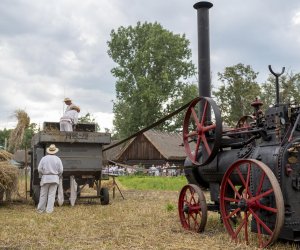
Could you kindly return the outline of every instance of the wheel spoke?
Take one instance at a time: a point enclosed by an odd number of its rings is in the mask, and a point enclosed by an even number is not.
[[[211,154],[211,150],[207,142],[206,138],[204,134],[202,134],[201,137],[204,144],[206,150],[208,154],[209,157]]]
[[[239,208],[238,208],[236,209],[229,214],[225,217],[227,219],[233,216],[239,212],[240,211],[242,210]]]
[[[263,205],[259,203],[257,203],[257,206],[260,208],[270,212],[277,213],[278,209],[277,211],[277,208],[274,208]]]
[[[198,135],[197,131],[193,131],[187,134],[184,134],[184,138],[186,138]]]
[[[231,180],[229,178],[227,181],[235,193],[238,198],[241,199],[242,199],[241,195],[239,193],[236,189]]]
[[[258,186],[256,195],[258,195],[261,191],[261,190],[265,176],[265,172],[263,172]]]
[[[205,132],[212,130],[216,128],[216,124],[211,124],[213,125],[206,126],[202,128],[202,131]]]
[[[193,106],[191,109],[191,113],[193,118],[195,122],[197,127],[198,127],[199,123],[198,117],[194,108]]]
[[[249,209],[249,210],[252,214],[256,220],[256,222],[260,224],[269,234],[270,235],[274,234],[273,233],[273,231],[264,223],[252,209]]]
[[[224,197],[224,199],[225,201],[234,202],[236,203],[240,201],[237,199],[228,197]]]
[[[258,200],[261,199],[261,198],[266,196],[272,193],[273,192],[275,191],[271,188],[272,189],[270,189],[267,191],[263,193],[249,199],[249,202],[253,202]]]
[[[194,160],[197,161],[197,157],[200,145],[201,141],[201,137],[199,135],[197,142],[195,150],[195,155]]]
[[[204,123],[206,115],[208,101],[206,99],[205,103],[205,107],[204,105],[203,112],[201,121],[201,125],[204,126]]]
[[[248,194],[252,192],[249,192],[249,186],[250,176],[251,168],[251,164],[248,164],[248,169],[247,173],[246,184],[245,188],[246,190],[246,195],[247,193],[250,197],[253,195],[249,194],[251,195]]]

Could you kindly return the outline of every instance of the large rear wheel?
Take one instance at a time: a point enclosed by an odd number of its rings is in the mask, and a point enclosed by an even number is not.
[[[243,159],[235,162],[226,172],[222,181],[220,193],[220,209],[225,228],[230,235],[232,239],[238,242],[244,241],[248,244],[255,244],[262,248],[272,244],[278,237],[284,222],[284,202],[281,190],[278,182],[274,174],[268,166],[261,162],[253,159]]]

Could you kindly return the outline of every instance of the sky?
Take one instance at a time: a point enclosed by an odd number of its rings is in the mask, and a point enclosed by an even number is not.
[[[0,7],[0,121],[0,128],[14,128],[17,121],[13,113],[19,109],[25,110],[33,122],[42,128],[43,121],[58,122],[64,111],[63,98],[68,97],[81,108],[80,116],[90,112],[99,124],[102,131],[106,128],[113,130],[113,116],[112,109],[115,98],[115,80],[110,71],[115,65],[107,53],[111,30],[120,27],[136,26],[137,22],[158,22],[166,29],[176,34],[185,34],[189,40],[194,62],[197,66],[197,12],[192,6],[198,1],[186,0],[83,0],[0,0]],[[212,83],[214,87],[218,87],[217,72],[223,72],[225,67],[241,63],[252,66],[254,71],[259,72],[259,81],[264,82],[268,76],[268,65],[271,64],[275,72],[280,72],[284,65],[288,71],[300,73],[300,0],[291,0],[284,2],[280,0],[215,0],[210,11],[210,40]],[[196,82],[196,78],[190,80]]]

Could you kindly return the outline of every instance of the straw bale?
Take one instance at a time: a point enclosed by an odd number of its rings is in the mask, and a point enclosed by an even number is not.
[[[9,201],[12,193],[17,191],[18,175],[18,169],[14,166],[8,161],[0,161],[0,203],[3,199],[3,195],[5,191],[6,195],[6,199]]]
[[[13,155],[5,150],[0,150],[0,161],[7,161],[12,159]]]

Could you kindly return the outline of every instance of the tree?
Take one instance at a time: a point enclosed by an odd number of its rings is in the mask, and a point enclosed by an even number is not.
[[[85,113],[87,114],[83,116],[78,119],[78,122],[81,123],[91,123],[96,125],[96,131],[100,131],[100,127],[98,123],[96,121],[94,116],[88,112],[89,113]]]
[[[34,134],[36,134],[38,131],[37,124],[35,123],[30,123],[28,127],[25,130],[22,142],[20,148],[21,149],[25,149],[25,146],[27,149],[31,148],[31,140]]]
[[[221,110],[222,114],[223,121],[230,126],[234,126],[237,122],[240,117],[244,115],[249,115],[253,113],[253,109],[251,104],[260,94],[260,87],[256,81],[258,73],[253,71],[253,69],[248,65],[246,66],[240,63],[230,67],[226,67],[223,73],[218,73],[219,80],[223,83],[222,84],[217,91],[213,91],[213,93]]]
[[[172,103],[166,106],[169,113],[184,105],[193,99],[197,97],[198,97],[198,85],[194,84],[185,84],[179,97]],[[185,112],[180,112],[175,116],[171,119],[166,121],[164,125],[166,131],[175,132],[173,131],[179,130],[178,132],[182,130],[184,117],[185,116]]]
[[[108,43],[108,54],[117,65],[111,71],[116,80],[116,100],[113,105],[113,111],[115,115],[114,124],[116,132],[121,137],[125,137],[151,124],[155,121],[163,117],[168,111],[167,104],[172,105],[180,96],[181,91],[187,86],[183,83],[189,77],[195,74],[195,67],[191,60],[191,51],[189,48],[189,42],[184,35],[175,34],[165,29],[159,23],[141,23],[139,21],[135,27],[120,27],[117,31],[112,30],[110,35],[111,39]]]
[[[12,130],[13,129],[8,129],[4,128],[3,130],[0,130],[0,146],[4,148],[5,146],[5,141],[8,141],[10,134]]]
[[[295,74],[292,72],[287,72],[279,78],[279,85],[280,89],[279,94],[280,102],[283,103],[292,103],[290,104],[296,103],[300,104],[300,73]],[[275,83],[276,81],[274,76],[270,74],[266,82],[262,84],[261,98],[263,102],[265,107],[268,107],[274,105],[276,101],[276,85]]]

